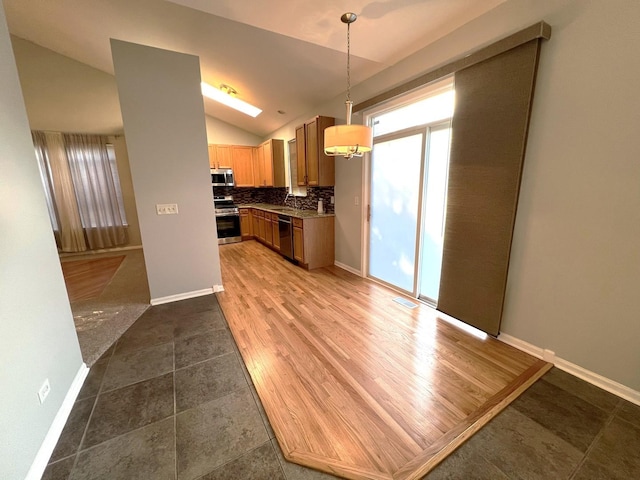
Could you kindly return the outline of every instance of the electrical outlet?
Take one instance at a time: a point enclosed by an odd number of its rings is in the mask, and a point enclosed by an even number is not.
[[[335,204],[335,196],[330,196],[330,204]]]
[[[174,215],[178,214],[178,208],[177,204],[156,204],[156,210],[158,215]]]
[[[43,404],[51,389],[50,384],[48,379],[45,379],[44,383],[42,385],[38,391],[38,397],[41,404]]]

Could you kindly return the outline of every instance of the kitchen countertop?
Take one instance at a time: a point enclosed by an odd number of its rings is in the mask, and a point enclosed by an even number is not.
[[[294,208],[286,206],[262,203],[256,203],[254,204],[237,204],[238,208],[254,208],[277,214],[281,214],[297,218],[311,218],[334,217],[335,213],[328,213],[320,214],[315,210],[294,209]]]

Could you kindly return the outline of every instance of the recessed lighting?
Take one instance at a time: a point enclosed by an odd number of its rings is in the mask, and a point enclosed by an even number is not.
[[[255,118],[258,115],[262,112],[262,110],[244,101],[237,98],[233,95],[237,94],[236,90],[227,85],[221,85],[219,89],[201,81],[201,88],[202,94],[206,97],[223,104]]]

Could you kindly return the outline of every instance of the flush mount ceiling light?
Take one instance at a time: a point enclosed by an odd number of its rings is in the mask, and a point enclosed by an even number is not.
[[[228,85],[222,84],[219,89],[204,82],[201,82],[201,91],[204,96],[255,118],[258,115],[262,112],[262,110],[246,102],[235,97],[237,91]]]
[[[354,22],[357,18],[356,14],[348,12],[341,16],[341,21],[347,24],[347,92],[345,106],[346,104],[346,125],[337,125],[326,128],[324,132],[324,150],[326,155],[333,156],[343,156],[348,159],[354,157],[360,157],[365,153],[371,151],[372,147],[372,128],[362,125],[351,125],[351,120],[353,103],[350,97],[350,24]]]

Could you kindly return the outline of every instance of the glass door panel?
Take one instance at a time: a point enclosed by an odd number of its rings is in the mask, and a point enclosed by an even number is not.
[[[415,293],[416,252],[421,180],[421,166],[424,153],[424,132],[419,132],[384,141],[377,141],[374,146],[371,164],[371,176],[370,205],[371,211],[369,235],[369,275],[406,291]]]
[[[437,304],[441,270],[445,214],[451,128],[449,124],[443,126],[429,129],[428,144],[426,184],[422,217],[423,221],[421,248],[419,296]]]

